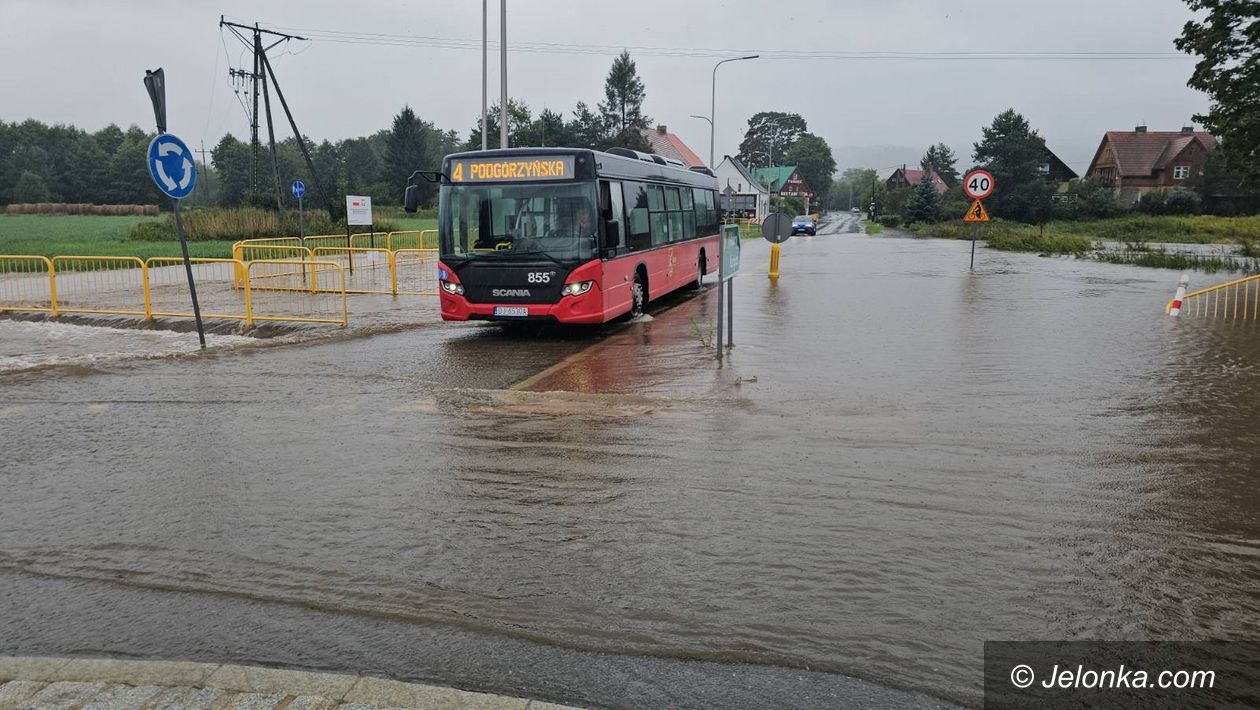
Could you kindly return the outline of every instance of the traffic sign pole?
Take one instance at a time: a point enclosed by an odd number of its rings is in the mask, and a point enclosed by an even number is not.
[[[995,180],[993,174],[986,170],[973,170],[964,177],[963,184],[964,193],[973,200],[964,217],[964,222],[971,224],[971,245],[970,270],[974,271],[975,247],[978,235],[979,223],[989,221],[989,216],[983,205],[982,200],[992,195],[995,189]]]
[[[304,223],[303,200],[305,189],[304,183],[300,180],[296,180],[292,183],[291,190],[293,195],[297,198],[299,215],[299,237],[302,245],[305,246],[304,229]]]
[[[173,199],[174,215],[187,277],[199,341],[202,349],[206,348],[206,343],[204,329],[195,282],[193,275],[188,247],[182,223],[180,199]]]
[[[172,199],[175,223],[183,258],[200,346],[205,350],[206,340],[186,236],[182,223],[181,200],[191,194],[196,184],[196,165],[190,150],[178,137],[166,132],[165,90],[164,73],[161,68],[146,73],[145,84],[153,104],[158,133],[149,145],[146,161],[148,169],[155,183],[162,192]]]

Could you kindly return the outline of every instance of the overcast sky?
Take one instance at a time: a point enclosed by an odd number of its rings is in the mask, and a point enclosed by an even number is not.
[[[1204,96],[1185,87],[1194,61],[1188,57],[1129,60],[902,60],[808,59],[768,54],[776,51],[981,52],[1175,52],[1172,42],[1190,16],[1182,0],[1057,0],[1051,4],[1016,0],[797,0],[790,2],[671,0],[508,0],[509,92],[533,108],[569,112],[578,100],[598,103],[612,55],[561,52],[540,45],[630,46],[647,89],[646,113],[675,132],[702,157],[708,157],[709,125],[688,115],[709,113],[712,57],[702,50],[765,51],[763,59],[723,65],[717,84],[717,156],[736,152],[748,118],[760,109],[798,112],[834,149],[841,166],[915,160],[927,145],[942,140],[959,150],[966,164],[981,127],[1008,106],[1025,114],[1064,161],[1083,173],[1103,132],[1148,123],[1152,130],[1176,130],[1208,105]],[[410,104],[425,119],[466,136],[480,111],[480,0],[143,1],[139,0],[0,0],[0,120],[32,118],[94,130],[111,123],[152,128],[152,117],[142,83],[144,68],[163,66],[168,77],[169,129],[190,143],[211,146],[226,132],[247,136],[247,122],[226,73],[249,62],[239,41],[217,27],[220,16],[326,37],[275,49],[273,65],[303,133],[317,139],[363,135],[385,127],[403,104]],[[336,42],[326,31],[473,41],[471,48]],[[491,56],[491,100],[498,96],[498,52]],[[490,35],[499,35],[498,0],[491,0]],[[511,52],[513,42],[530,42],[547,51]],[[634,47],[682,49],[687,56],[667,56]]]

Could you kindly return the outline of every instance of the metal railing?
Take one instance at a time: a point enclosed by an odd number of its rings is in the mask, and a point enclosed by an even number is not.
[[[0,311],[57,313],[56,285],[55,274],[51,260],[42,256],[0,255]]]
[[[1260,319],[1260,274],[1238,279],[1207,288],[1187,293],[1182,299],[1180,314],[1186,316],[1221,317],[1235,319]],[[1168,301],[1165,307],[1165,315],[1170,312],[1176,299]]]
[[[182,257],[157,257],[61,256],[50,259],[40,256],[0,255],[0,311],[91,314],[153,317],[194,317]],[[192,263],[203,317],[211,319],[242,320],[249,326],[258,321],[279,321],[348,324],[345,272],[339,263],[308,258],[256,260],[193,258]]]

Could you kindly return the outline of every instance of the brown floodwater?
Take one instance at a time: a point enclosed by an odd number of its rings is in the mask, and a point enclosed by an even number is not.
[[[259,348],[224,341],[210,353],[98,361],[1,374],[0,653],[92,653],[244,661],[378,673],[601,706],[888,706],[979,703],[985,639],[1250,639],[1260,635],[1260,434],[1260,329],[1254,324],[1163,317],[1178,273],[979,250],[975,273],[967,271],[969,243],[870,237],[841,231],[786,243],[778,284],[765,279],[766,244],[747,242],[736,288],[735,346],[721,367],[706,346],[717,293],[671,301],[643,321],[599,331],[505,332],[486,326],[420,326]]]

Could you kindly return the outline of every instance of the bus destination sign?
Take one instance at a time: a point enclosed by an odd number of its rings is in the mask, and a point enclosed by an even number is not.
[[[460,159],[452,161],[449,178],[455,183],[468,182],[556,180],[571,179],[574,175],[574,156],[540,156],[538,157],[505,157]]]

